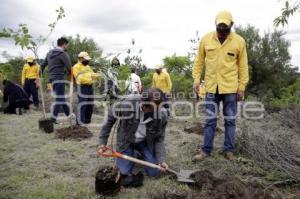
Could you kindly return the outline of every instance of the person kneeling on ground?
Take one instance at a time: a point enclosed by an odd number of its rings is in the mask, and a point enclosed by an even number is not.
[[[22,108],[26,109],[24,110],[29,110],[29,106],[32,102],[29,98],[27,94],[23,89],[22,87],[8,80],[3,80],[3,87],[4,85],[3,92],[3,102],[7,103],[8,101],[8,105],[4,108],[4,113],[11,114],[16,114],[16,108],[19,108],[19,115],[22,115]]]
[[[107,143],[110,132],[115,122],[119,119],[119,126],[117,132],[117,150],[128,156],[134,156],[138,152],[141,156],[143,160],[160,165],[163,172],[167,170],[168,166],[165,162],[165,156],[166,158],[164,140],[167,123],[167,118],[168,118],[166,109],[161,106],[159,106],[163,100],[163,95],[162,91],[156,88],[152,88],[143,92],[142,95],[132,95],[118,104],[115,104],[109,111],[107,119],[100,132],[99,137],[100,145],[99,150],[100,154],[105,152],[105,146]],[[134,163],[123,159],[117,159],[117,166],[121,174],[121,184],[125,187],[134,187],[141,186],[143,182],[143,175],[140,173],[134,176],[133,173]],[[161,170],[145,167],[146,174],[152,177],[157,176]]]

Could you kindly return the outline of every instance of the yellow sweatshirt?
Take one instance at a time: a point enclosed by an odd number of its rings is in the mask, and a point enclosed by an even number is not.
[[[217,86],[220,94],[235,93],[239,90],[240,91],[244,91],[249,79],[248,72],[248,63],[247,56],[246,47],[244,39],[240,36],[233,32],[229,34],[227,38],[222,45],[218,39],[216,32],[211,32],[204,36],[201,41],[199,46],[198,53],[196,57],[193,69],[193,75],[194,83],[199,83],[203,67],[205,64],[205,82],[206,92],[211,93],[216,93]]]
[[[77,84],[80,85],[92,85],[96,79],[100,77],[100,75],[94,72],[89,65],[84,65],[80,62],[79,62],[73,66],[72,71],[73,76],[75,79]]]
[[[23,67],[22,73],[22,77],[21,82],[23,86],[25,82],[25,79],[35,79],[39,78],[39,74],[40,66],[37,64],[36,64],[32,66],[30,66],[30,65],[26,63]]]
[[[168,72],[167,71],[163,71],[159,74],[156,72],[153,74],[152,87],[157,88],[161,90],[165,93],[170,93],[172,88],[172,84],[170,76]]]

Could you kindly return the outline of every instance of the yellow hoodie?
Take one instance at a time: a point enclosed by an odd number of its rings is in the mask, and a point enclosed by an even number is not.
[[[30,66],[27,62],[23,67],[22,73],[22,77],[21,82],[23,86],[25,82],[25,79],[35,79],[39,78],[39,72],[40,66],[37,64],[36,64],[32,66]]]
[[[95,74],[89,65],[84,65],[80,62],[79,62],[73,66],[72,71],[73,76],[75,79],[77,84],[80,85],[92,85],[96,79],[100,77],[100,75],[96,73]]]

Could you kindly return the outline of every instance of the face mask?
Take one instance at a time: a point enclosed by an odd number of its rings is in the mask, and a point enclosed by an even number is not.
[[[221,37],[227,37],[229,35],[231,28],[229,27],[224,28],[226,27],[219,27],[217,26],[216,30]]]
[[[35,64],[32,62],[27,63],[31,66],[33,66]]]
[[[154,118],[154,112],[144,112],[144,120],[148,119],[149,118]]]
[[[82,64],[86,66],[87,64],[88,66],[89,62],[88,60],[84,60],[83,59]]]

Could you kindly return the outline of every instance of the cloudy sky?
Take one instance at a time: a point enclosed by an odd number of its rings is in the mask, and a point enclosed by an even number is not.
[[[16,28],[18,24],[23,23],[28,24],[30,30],[33,35],[44,35],[48,33],[48,29],[47,24],[53,21],[55,14],[54,10],[61,6],[65,7],[66,17],[60,21],[50,39],[41,49],[38,56],[43,57],[55,42],[57,38],[63,35],[74,35],[79,34],[86,37],[92,38],[104,49],[104,53],[121,53],[121,56],[125,56],[132,38],[136,38],[136,49],[143,49],[142,56],[144,61],[148,67],[152,67],[155,63],[160,63],[162,58],[175,53],[179,55],[185,55],[190,47],[189,39],[193,37],[198,29],[200,37],[207,32],[214,30],[214,22],[216,13],[221,10],[227,10],[231,11],[236,25],[244,25],[249,24],[254,25],[261,30],[262,33],[273,29],[272,20],[280,14],[280,10],[284,3],[279,0],[254,0],[250,1],[232,0],[109,0],[46,0],[42,1],[34,0],[1,0],[0,9],[0,28],[7,27]],[[291,41],[292,64],[300,67],[300,14],[290,19],[289,26],[284,29],[288,32],[285,37]],[[27,56],[29,53],[15,47],[13,41],[0,39],[0,51],[7,51],[9,54]],[[0,62],[5,60],[0,56]]]

